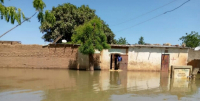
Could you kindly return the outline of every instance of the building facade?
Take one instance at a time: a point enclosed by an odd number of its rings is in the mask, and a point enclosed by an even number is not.
[[[188,55],[188,48],[175,46],[166,46],[146,45],[111,45],[111,49],[106,49],[100,52],[96,51],[94,55],[94,69],[108,70],[113,69],[131,70],[138,71],[169,71],[172,65],[187,65]],[[31,68],[47,68],[78,69],[82,69],[84,70],[89,67],[89,55],[84,55],[78,51],[79,45],[65,44],[51,44],[47,46],[35,45],[12,44],[0,44],[0,67],[8,67]],[[117,56],[122,56],[122,60],[118,66],[117,62]]]
[[[169,71],[171,66],[174,65],[187,65],[188,53],[188,48],[183,47],[169,46],[161,46],[141,45],[111,45],[112,48],[107,50],[103,50],[100,54],[100,65],[101,69],[112,69],[116,67],[117,66],[113,66],[116,62],[115,56],[122,56],[121,68],[124,69],[128,70],[143,71]]]

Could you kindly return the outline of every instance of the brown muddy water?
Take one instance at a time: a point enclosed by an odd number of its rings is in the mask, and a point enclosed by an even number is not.
[[[137,72],[129,71],[125,72],[113,71],[86,71],[64,70],[57,70],[35,69],[14,69],[0,68],[0,101],[159,101],[166,100],[175,101],[179,100],[184,101],[200,101],[200,74],[198,74],[196,80],[178,79],[169,79],[168,73],[154,72]]]

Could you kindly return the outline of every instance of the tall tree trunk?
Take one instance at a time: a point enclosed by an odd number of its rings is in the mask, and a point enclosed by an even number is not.
[[[92,71],[94,70],[94,61],[93,54],[89,54],[89,68],[87,68],[87,70]]]
[[[19,24],[14,27],[6,32],[0,36],[0,38],[6,34],[14,29],[19,26],[26,21],[31,19],[31,18],[37,14],[37,12],[35,12],[31,17],[26,20],[25,19],[22,23],[21,21],[21,24]]]

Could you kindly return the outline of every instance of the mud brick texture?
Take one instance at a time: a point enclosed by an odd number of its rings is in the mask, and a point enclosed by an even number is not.
[[[11,44],[0,44],[0,67],[4,67],[23,68],[61,68],[65,69],[72,68],[76,68],[77,64],[78,52],[78,46],[74,45],[51,45],[44,47],[41,45],[33,45]]]

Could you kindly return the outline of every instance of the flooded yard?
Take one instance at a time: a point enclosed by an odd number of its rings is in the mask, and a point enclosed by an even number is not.
[[[0,68],[0,101],[152,101],[167,100],[174,101],[178,100],[185,101],[200,101],[200,74],[198,74],[196,80],[180,79],[170,79],[169,74],[164,72],[151,72],[117,71],[78,71],[72,70],[40,69],[26,69]]]

